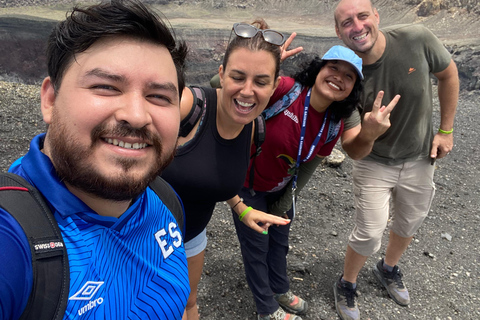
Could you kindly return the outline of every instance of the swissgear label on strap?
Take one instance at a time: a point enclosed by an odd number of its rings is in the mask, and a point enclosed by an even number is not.
[[[47,240],[39,241],[34,243],[34,249],[36,253],[46,253],[48,252],[60,250],[64,248],[64,243],[56,239],[54,240]]]

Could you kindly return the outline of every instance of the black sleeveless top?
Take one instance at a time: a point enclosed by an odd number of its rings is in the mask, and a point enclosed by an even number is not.
[[[239,136],[231,140],[223,139],[219,134],[216,127],[216,121],[217,99],[216,90],[211,88],[203,88],[206,96],[206,113],[194,138],[186,144],[178,148],[174,160],[165,170],[161,177],[171,184],[182,200],[184,205],[186,217],[186,228],[185,241],[189,241],[200,233],[207,225],[211,218],[216,202],[227,200],[238,194],[245,180],[249,162],[252,127],[251,123],[245,126]]]

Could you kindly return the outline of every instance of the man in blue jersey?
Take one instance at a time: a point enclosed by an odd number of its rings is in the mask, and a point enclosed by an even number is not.
[[[27,154],[12,165],[9,171],[21,176],[38,189],[47,202],[61,231],[68,255],[70,282],[67,305],[63,318],[108,319],[181,319],[189,293],[187,266],[180,228],[171,212],[148,186],[173,158],[180,121],[179,107],[180,95],[184,87],[185,43],[176,41],[163,21],[138,1],[113,1],[84,8],[74,8],[70,15],[56,26],[49,38],[47,47],[48,75],[41,87],[41,111],[48,126],[47,132],[34,138]],[[18,319],[26,307],[33,284],[32,258],[27,237],[15,219],[4,210],[0,209],[0,319]]]

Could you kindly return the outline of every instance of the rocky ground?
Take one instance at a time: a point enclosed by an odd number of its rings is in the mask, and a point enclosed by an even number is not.
[[[370,270],[374,263],[384,255],[385,246],[369,259],[359,278],[359,305],[363,319],[480,319],[480,200],[479,173],[480,153],[478,121],[480,117],[478,81],[479,76],[478,41],[479,16],[471,16],[478,8],[478,1],[398,1],[380,0],[384,22],[411,22],[413,15],[425,22],[443,38],[461,69],[468,76],[462,86],[454,134],[455,148],[449,156],[436,162],[435,182],[437,190],[430,214],[402,259],[401,264],[412,299],[411,306],[404,308],[395,304],[378,284]],[[298,200],[298,218],[292,223],[291,246],[288,261],[292,289],[308,301],[311,310],[302,319],[336,319],[332,287],[342,268],[347,237],[353,226],[354,211],[351,172],[352,162],[348,157],[340,167],[320,166]],[[199,302],[202,319],[256,319],[255,306],[245,279],[239,246],[228,205],[219,202],[209,227],[205,267],[199,289]],[[26,152],[31,138],[46,129],[39,112],[39,86],[0,81],[0,170],[6,170],[11,162]],[[324,21],[318,16],[314,26],[310,24],[315,17],[305,14],[297,17],[299,22],[294,30],[307,30],[298,39],[298,45],[304,45],[307,51],[322,50],[321,44],[331,46],[333,39],[312,39],[312,31]],[[213,72],[208,70],[219,63],[221,47],[215,48],[205,44],[200,37],[195,49],[197,59],[211,60],[212,65],[203,67],[203,78],[195,78],[195,82],[205,84]],[[186,38],[196,36],[187,34],[189,23],[196,26],[199,11],[191,10],[193,19],[187,19],[174,10],[168,15]],[[203,25],[219,23],[215,19],[225,18],[225,25],[250,19],[254,14],[235,12],[228,15],[204,20]],[[457,10],[451,6],[435,15],[420,17],[417,11],[423,7],[434,11],[447,4],[462,3],[465,8]],[[219,1],[215,2],[220,10],[229,3],[241,10],[247,9],[254,1]],[[0,6],[44,4],[41,0],[0,1]],[[324,0],[323,4],[328,12],[336,1]],[[295,27],[283,19],[286,32]],[[325,25],[331,37],[331,20],[325,20]],[[275,13],[289,2],[281,0]],[[68,3],[72,1],[52,0],[54,4]],[[273,1],[263,0],[257,2],[264,5]],[[438,104],[434,121],[438,124]],[[226,37],[222,32],[217,38]],[[396,14],[402,8],[402,15]]]
[[[369,259],[359,278],[359,306],[364,319],[480,319],[480,253],[478,233],[480,229],[480,188],[478,184],[480,156],[477,125],[480,114],[477,101],[480,96],[478,92],[462,92],[456,122],[454,150],[447,158],[437,161],[435,179],[437,191],[429,216],[417,234],[409,249],[401,260],[406,282],[411,294],[412,304],[406,308],[396,305],[379,285],[371,272],[372,265],[384,255],[385,246],[376,254]],[[347,237],[353,226],[354,205],[352,191],[351,162],[348,158],[339,168],[324,166],[319,168],[298,201],[299,210],[298,217],[292,224],[291,245],[288,261],[292,289],[310,303],[310,310],[304,319],[336,319],[332,289],[333,283],[341,273]],[[208,230],[209,241],[204,272],[199,291],[201,311],[204,319],[254,319],[255,306],[243,276],[243,267],[238,243],[228,207],[224,204],[219,204]]]
[[[476,91],[469,92],[463,91],[460,100],[454,135],[455,145],[453,152],[445,159],[437,161],[435,180],[437,191],[430,214],[401,262],[412,299],[411,305],[406,308],[396,305],[378,284],[369,269],[384,253],[384,247],[368,260],[366,268],[361,272],[359,280],[359,304],[363,319],[480,319],[480,250],[479,246],[480,218],[480,188],[478,184],[480,156],[478,140],[480,111],[478,104],[480,92]],[[354,211],[352,190],[351,161],[347,158],[341,166],[334,168],[326,165],[318,168],[313,178],[305,188],[298,202],[299,213],[292,225],[290,253],[288,259],[291,288],[309,302],[310,309],[304,319],[336,319],[332,286],[342,269],[347,236],[352,228]],[[255,319],[255,308],[251,294],[246,284],[239,246],[230,212],[226,204],[219,202],[208,229],[208,242],[204,272],[199,289],[199,302],[202,319]],[[26,152],[30,139],[45,128],[39,112],[39,87],[0,81],[0,170],[5,170],[12,161]]]

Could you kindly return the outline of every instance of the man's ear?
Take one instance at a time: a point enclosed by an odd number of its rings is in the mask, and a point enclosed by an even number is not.
[[[44,123],[50,124],[51,122],[54,105],[56,96],[55,95],[55,91],[54,86],[50,78],[51,77],[46,77],[43,81],[41,88],[41,110],[43,117]]]
[[[337,36],[340,40],[341,38],[342,40],[341,35],[339,31],[337,24],[335,24],[335,31],[337,35]]]
[[[378,12],[376,8],[373,9],[374,15],[376,17],[377,21],[377,25],[381,24],[380,23],[380,17]]]

